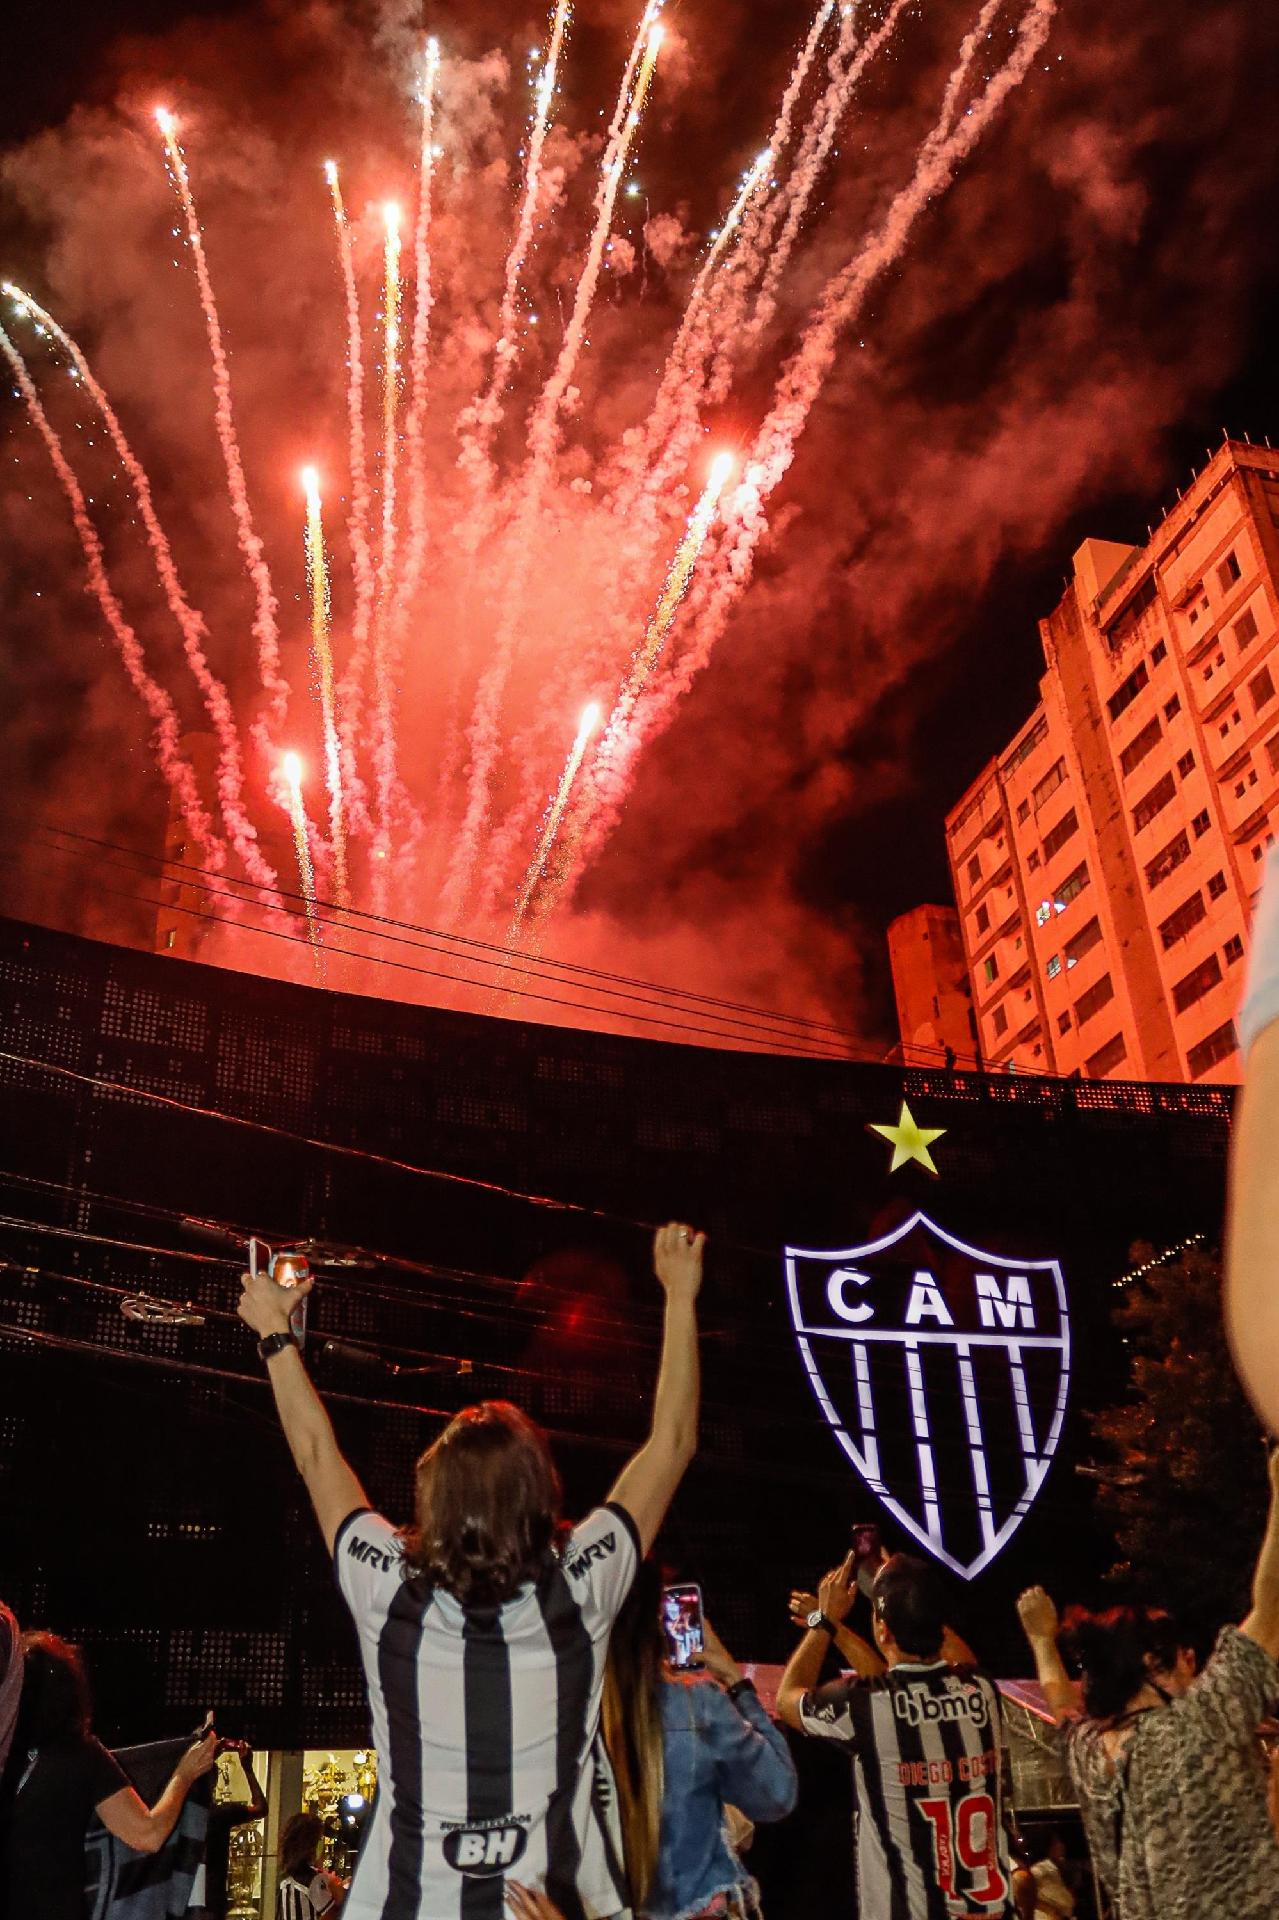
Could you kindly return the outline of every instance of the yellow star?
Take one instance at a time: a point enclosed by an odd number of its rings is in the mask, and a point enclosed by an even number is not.
[[[870,1124],[868,1129],[891,1143],[894,1149],[890,1169],[890,1174],[911,1161],[916,1161],[931,1174],[937,1177],[938,1170],[929,1151],[929,1146],[948,1130],[940,1128],[921,1128],[914,1119],[904,1099],[896,1125]]]

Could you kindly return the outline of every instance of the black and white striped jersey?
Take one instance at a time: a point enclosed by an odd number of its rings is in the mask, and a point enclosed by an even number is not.
[[[335,1915],[341,1908],[341,1883],[326,1871],[318,1870],[302,1881],[292,1876],[286,1876],[279,1884],[277,1892],[276,1920],[322,1920],[323,1915]]]
[[[404,1579],[399,1538],[389,1521],[364,1509],[347,1517],[335,1539],[336,1578],[357,1624],[379,1762],[379,1789],[345,1911],[346,1920],[504,1920],[505,1874],[545,1888],[567,1920],[591,1920],[620,1913],[628,1904],[613,1780],[598,1727],[609,1632],[639,1565],[638,1537],[629,1514],[612,1504],[597,1509],[572,1532],[561,1558],[549,1557],[539,1576],[500,1609],[464,1609],[450,1594]]]
[[[902,1663],[871,1679],[845,1678],[805,1696],[800,1709],[804,1732],[851,1746],[856,1777],[859,1910],[863,1920],[953,1920],[982,1914],[988,1920],[1012,1920],[1011,1873],[1003,1821],[1001,1713],[994,1683],[974,1670],[938,1663]]]

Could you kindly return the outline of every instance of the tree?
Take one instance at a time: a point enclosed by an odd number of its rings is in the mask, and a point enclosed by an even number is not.
[[[1247,1608],[1251,1570],[1266,1518],[1267,1488],[1261,1430],[1235,1374],[1222,1327],[1220,1256],[1194,1248],[1130,1281],[1112,1317],[1130,1352],[1129,1391],[1122,1402],[1089,1417],[1099,1454],[1087,1469],[1098,1481],[1098,1506],[1113,1530],[1120,1557],[1108,1576],[1124,1596],[1168,1606],[1196,1639],[1208,1641],[1224,1619],[1241,1619]],[[1135,1265],[1152,1257],[1149,1248],[1135,1248]]]

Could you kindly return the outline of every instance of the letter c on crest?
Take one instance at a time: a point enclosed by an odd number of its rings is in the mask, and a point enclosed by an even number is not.
[[[854,1324],[863,1323],[873,1318],[874,1308],[865,1302],[853,1306],[848,1303],[845,1290],[849,1284],[865,1287],[872,1277],[868,1274],[851,1268],[839,1268],[829,1276],[826,1289],[828,1302],[832,1312],[843,1321]]]

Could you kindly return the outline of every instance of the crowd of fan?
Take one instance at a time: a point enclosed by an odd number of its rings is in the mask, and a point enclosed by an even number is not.
[[[760,1892],[745,1861],[752,1827],[792,1813],[798,1780],[786,1729],[848,1748],[856,1785],[858,1910],[863,1920],[1068,1920],[1083,1889],[1055,1832],[1027,1853],[1009,1799],[999,1692],[946,1622],[945,1591],[932,1567],[902,1554],[855,1556],[790,1603],[803,1635],[781,1680],[773,1717],[707,1621],[700,1660],[689,1669],[672,1664],[652,1544],[696,1443],[701,1236],[675,1224],[657,1234],[654,1268],[665,1291],[665,1337],[649,1437],[598,1509],[572,1530],[560,1524],[558,1479],[545,1436],[513,1406],[490,1402],[458,1414],[418,1464],[415,1522],[400,1530],[370,1509],[288,1334],[289,1303],[268,1277],[244,1278],[241,1314],[258,1335],[289,1444],[308,1488],[359,1636],[383,1778],[350,1889],[318,1864],[324,1829],[316,1814],[298,1814],[279,1837],[277,1920],[303,1920],[344,1907],[349,1920],[584,1920],[631,1913],[657,1920],[756,1914]],[[1057,1722],[1095,1870],[1119,1920],[1191,1920],[1211,1908],[1239,1920],[1279,1916],[1278,1766],[1267,1768],[1262,1729],[1279,1696],[1279,1458],[1271,1457],[1271,1515],[1256,1566],[1253,1608],[1239,1627],[1225,1626],[1202,1672],[1166,1614],[1130,1609],[1060,1621],[1046,1593],[1031,1588],[1018,1604],[1048,1711]],[[84,1920],[83,1838],[93,1816],[130,1850],[147,1855],[166,1844],[190,1791],[228,1745],[211,1729],[182,1753],[170,1780],[150,1806],[92,1734],[84,1674],[74,1650],[49,1633],[26,1633],[0,1609],[0,1750],[9,1749],[0,1808],[0,1920]],[[265,1812],[249,1750],[237,1747],[250,1797],[214,1811],[191,1900],[208,1916],[224,1915],[229,1829]],[[851,1629],[860,1590],[869,1598],[870,1638]],[[843,1672],[822,1684],[832,1654]]]

